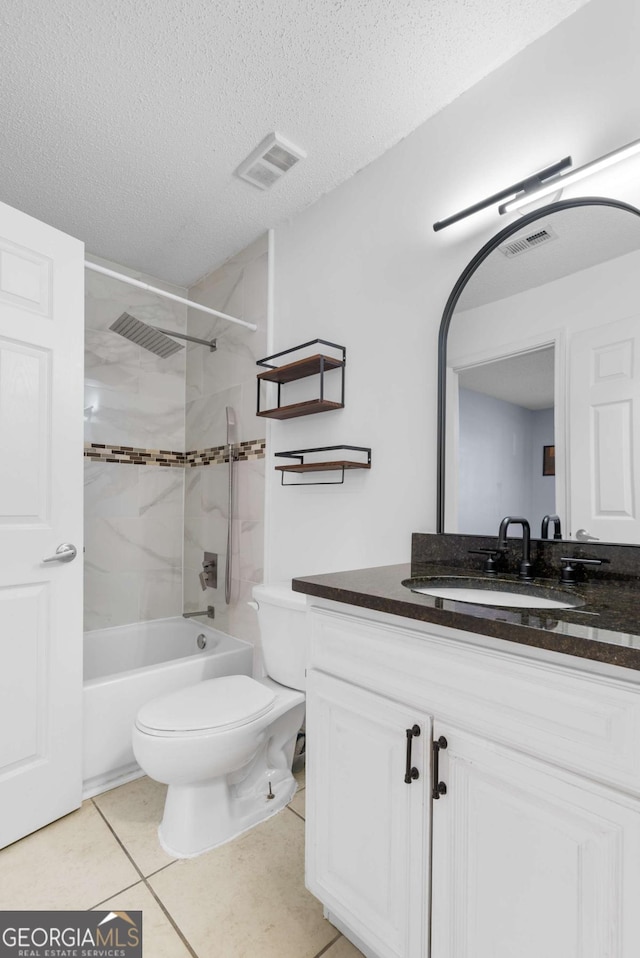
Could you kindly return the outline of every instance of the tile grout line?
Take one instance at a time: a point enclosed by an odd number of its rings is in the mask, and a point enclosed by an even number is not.
[[[170,923],[188,951],[193,958],[199,958],[199,957],[187,939],[167,909],[150,884],[144,878],[144,884]],[[175,862],[170,863],[175,865]]]
[[[133,888],[138,884],[140,884],[140,880],[137,881],[128,886],[127,886],[104,899],[99,902],[87,910],[94,910],[98,908],[107,901],[116,896],[122,894],[127,891]]]
[[[288,810],[289,810],[295,815],[302,821],[305,822],[305,818],[299,813],[289,806],[286,806]]]
[[[90,799],[93,805],[120,847],[138,874],[143,881],[144,879],[144,875],[128,851],[101,809],[95,802],[94,799]]]
[[[150,873],[145,877],[148,879],[155,876],[167,868],[176,863],[180,859],[173,859],[173,860],[164,865]]]
[[[124,853],[140,876],[141,880],[156,902],[193,958],[200,958],[190,944],[162,902],[157,895],[113,828],[102,811],[92,798],[92,803],[109,829]],[[175,864],[175,861],[168,864],[171,865]],[[119,891],[114,894],[120,894]]]
[[[338,932],[335,938],[334,938],[315,955],[314,958],[320,958],[327,953],[330,948],[342,937],[342,934]]]

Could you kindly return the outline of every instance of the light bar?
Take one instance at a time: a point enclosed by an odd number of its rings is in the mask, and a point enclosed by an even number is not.
[[[547,181],[549,177],[554,177],[564,169],[571,166],[572,161],[569,155],[556,163],[480,201],[445,219],[432,224],[435,232],[439,231],[471,215],[510,197],[515,197],[521,190],[532,191]]]
[[[518,196],[499,207],[499,214],[509,213],[525,206],[535,200],[556,192],[571,183],[577,182],[587,177],[626,159],[640,152],[640,138],[583,166],[557,176],[547,181],[538,188],[527,190]]]

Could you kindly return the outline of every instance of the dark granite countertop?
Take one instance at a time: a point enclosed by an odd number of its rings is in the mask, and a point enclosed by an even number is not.
[[[554,555],[610,556],[608,563],[582,581],[569,585],[559,585],[557,573],[553,578],[536,574],[535,587],[560,588],[582,598],[585,604],[575,609],[536,610],[479,605],[415,593],[402,585],[402,581],[415,576],[482,575],[479,564],[465,559],[469,549],[460,550],[460,544],[476,548],[481,540],[474,537],[426,535],[414,538],[411,563],[296,578],[291,585],[295,591],[363,608],[580,657],[640,671],[640,576],[635,574],[632,550],[640,558],[638,546],[583,546],[578,543],[546,543],[538,550],[547,557],[546,565],[539,562],[536,571],[549,573],[560,567],[551,561]],[[499,578],[520,582],[507,565]],[[614,571],[623,564],[624,574]]]

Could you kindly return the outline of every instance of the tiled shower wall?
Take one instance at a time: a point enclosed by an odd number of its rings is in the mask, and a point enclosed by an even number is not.
[[[265,355],[267,307],[267,241],[264,237],[187,292],[190,298],[258,325],[258,332],[245,330],[89,271],[86,276],[85,521],[85,629],[95,629],[215,606],[215,626],[257,644],[256,613],[247,606],[253,584],[262,581],[264,510],[264,422],[255,416],[256,360]],[[216,353],[193,344],[163,361],[107,329],[124,310],[151,324],[218,341]],[[225,408],[232,405],[237,420],[232,593],[230,606],[225,604],[224,583],[228,507],[228,455]],[[201,592],[198,577],[205,550],[219,553],[218,589]],[[185,296],[187,291],[138,274],[110,262],[95,261]]]
[[[85,629],[93,629],[182,613],[182,575],[184,468],[85,460]],[[186,349],[164,360],[131,343],[107,328],[124,310],[146,322],[186,332],[187,308],[94,272],[86,270],[85,441],[91,444],[184,452],[185,375]],[[100,264],[185,296],[187,291],[96,258]],[[107,459],[106,450],[93,449],[95,454]]]
[[[189,467],[185,471],[184,609],[189,610],[205,609],[211,603],[215,608],[215,626],[258,645],[256,613],[247,605],[254,584],[263,580],[264,506],[264,421],[255,416],[256,390],[256,360],[266,355],[268,252],[266,235],[189,290],[190,299],[258,325],[256,333],[189,309],[188,333],[202,338],[217,338],[217,352],[211,353],[199,346],[187,347],[186,390],[186,451],[227,446],[225,407],[232,407],[236,415],[238,444],[241,460],[235,463],[235,497],[232,548],[232,589],[230,605],[226,606],[224,591],[228,506],[228,462]],[[219,554],[218,589],[202,591],[198,579],[205,550]]]

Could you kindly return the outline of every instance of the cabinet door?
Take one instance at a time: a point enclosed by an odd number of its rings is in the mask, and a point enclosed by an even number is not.
[[[307,811],[306,885],[378,958],[425,958],[428,914],[428,856],[430,792],[431,719],[419,712],[311,669],[307,677],[308,802]],[[419,777],[405,784],[407,731],[417,724],[421,733],[412,740],[412,766],[418,769]]]
[[[435,735],[445,734],[449,748],[440,754],[440,777],[447,783],[447,794],[433,805],[432,926],[432,958],[637,958],[640,939],[640,808],[637,801],[465,733],[436,725]]]

